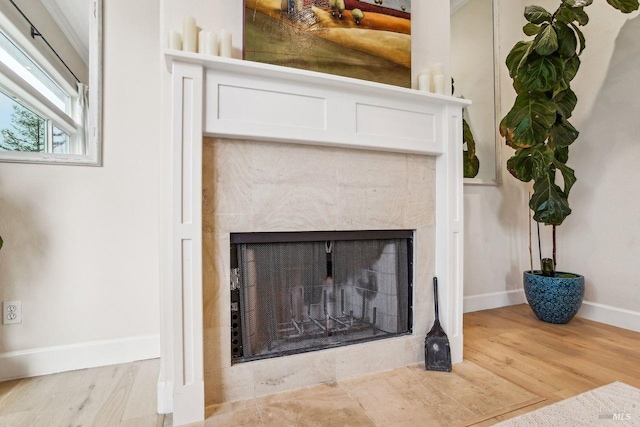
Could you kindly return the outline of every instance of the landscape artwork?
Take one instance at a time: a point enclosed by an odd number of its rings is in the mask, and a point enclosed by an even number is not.
[[[245,0],[244,59],[259,62],[315,71],[405,87],[411,87],[411,0]]]

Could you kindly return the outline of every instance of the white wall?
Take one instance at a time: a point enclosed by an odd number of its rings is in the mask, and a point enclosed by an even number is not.
[[[527,219],[528,215],[527,186],[511,177],[505,169],[505,162],[513,151],[508,147],[502,146],[500,164],[504,183],[500,186],[485,186],[465,185],[464,191],[465,213],[465,238],[464,247],[465,265],[464,276],[465,280],[464,301],[465,311],[472,311],[523,302],[522,285],[522,273],[529,264]],[[497,0],[498,9],[499,61],[501,104],[502,116],[508,111],[515,97],[504,61],[510,49],[521,37],[522,24],[520,20],[523,10],[519,3],[508,0]]]
[[[154,0],[133,1],[104,1],[104,167],[16,164],[0,163],[0,233],[6,242],[0,253],[0,295],[2,300],[17,299],[22,301],[24,318],[22,324],[1,326],[0,359],[0,379],[99,364],[159,356],[159,276],[158,175],[161,132],[158,118],[161,113],[160,104],[159,5]]]
[[[573,212],[558,230],[558,268],[583,274],[586,280],[585,306],[579,314],[598,320],[614,323],[640,331],[640,281],[635,270],[640,247],[640,199],[636,196],[640,173],[636,160],[640,157],[640,82],[638,78],[640,71],[640,18],[637,12],[631,15],[624,15],[603,2],[595,2],[586,9],[590,16],[590,23],[585,27],[586,47],[579,72],[573,83],[573,89],[578,97],[578,104],[571,121],[581,133],[577,141],[571,146],[569,165],[576,170],[577,183],[573,187],[569,200]]]

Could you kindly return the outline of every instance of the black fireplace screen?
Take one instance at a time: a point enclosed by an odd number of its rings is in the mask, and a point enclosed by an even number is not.
[[[327,348],[405,334],[411,332],[412,231],[403,231],[320,233],[232,234],[232,296],[231,305],[232,327],[231,335],[233,363]],[[271,239],[278,241],[264,242]]]

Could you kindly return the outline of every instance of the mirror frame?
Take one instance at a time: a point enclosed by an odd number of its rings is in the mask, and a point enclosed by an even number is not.
[[[89,98],[88,123],[89,129],[86,133],[89,140],[85,142],[85,154],[68,154],[38,153],[11,151],[0,151],[0,162],[10,162],[44,164],[78,165],[91,166],[102,166],[102,103],[103,85],[102,81],[103,67],[103,0],[91,0],[91,10],[89,28]]]
[[[502,183],[502,172],[503,168],[501,162],[502,140],[499,132],[499,128],[501,112],[501,92],[500,88],[501,80],[501,70],[499,29],[500,25],[498,0],[492,0],[493,36],[493,44],[494,92],[494,121],[495,143],[495,170],[493,179],[469,178],[464,178],[463,183],[466,185],[479,185],[500,186]]]

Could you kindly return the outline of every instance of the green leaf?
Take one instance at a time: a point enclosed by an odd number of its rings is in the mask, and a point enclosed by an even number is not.
[[[570,88],[569,82],[566,81],[566,80],[563,75],[558,81],[556,85],[553,89],[552,98],[556,96],[560,93]]]
[[[569,122],[565,120],[560,121],[555,123],[551,128],[548,141],[549,146],[553,149],[562,147],[566,147],[572,144],[578,137],[579,133]]]
[[[558,49],[558,37],[556,32],[552,25],[543,25],[541,30],[534,40],[534,48],[536,52],[540,55],[549,55],[554,52]]]
[[[528,56],[533,42],[532,41],[526,42],[520,41],[514,46],[508,55],[506,59],[506,64],[509,70],[509,74],[511,78],[514,78],[521,63]]]
[[[586,12],[581,8],[577,9],[574,9],[574,14],[576,19],[581,26],[587,25],[589,21],[589,18]]]
[[[564,68],[564,63],[560,57],[556,56],[536,56],[533,60],[531,55],[526,62],[518,71],[516,77],[521,85],[528,91],[545,92],[553,89],[561,76]]]
[[[564,3],[565,4],[573,8],[589,6],[593,3],[593,0],[565,0]]]
[[[580,55],[586,47],[586,41],[584,35],[580,29],[575,25],[575,24],[571,23],[569,25],[571,26],[577,35],[579,39],[580,43],[580,49],[578,53],[578,55]]]
[[[463,149],[463,174],[464,178],[473,178],[479,173],[479,159],[477,158],[475,140],[467,121],[463,118],[462,122],[463,126],[463,144],[466,144],[466,149]]]
[[[562,163],[566,163],[568,160],[569,152],[569,148],[567,147],[559,147],[554,150],[554,156],[556,160]]]
[[[467,121],[463,118],[462,122],[463,128],[463,143],[466,144],[466,151],[470,157],[474,155],[476,151],[475,140],[473,134]]]
[[[556,15],[556,19],[558,22],[562,22],[566,24],[572,23],[573,22],[577,20],[577,17],[575,13],[575,9],[568,7],[561,6],[558,11]]]
[[[533,220],[549,225],[560,225],[571,212],[566,196],[560,187],[555,184],[555,172],[550,172],[543,177],[536,180],[533,187],[534,193],[531,198],[529,205],[534,212]]]
[[[576,182],[576,178],[574,172],[574,170],[570,168],[563,163],[556,160],[554,160],[554,164],[557,169],[560,170],[563,176],[564,183],[564,187],[563,194],[568,198],[570,191],[572,187]]]
[[[524,16],[527,21],[534,24],[540,24],[544,22],[550,22],[552,18],[551,14],[543,8],[539,6],[525,6]]]
[[[472,159],[465,155],[463,158],[463,168],[464,178],[472,178],[476,177],[479,171],[479,160],[477,156],[473,156]]]
[[[527,93],[523,93],[518,95],[512,108],[501,123],[500,130],[502,136],[506,138],[507,144],[514,148],[524,148],[543,143],[547,138],[551,128],[555,121],[556,117],[556,105],[543,94]]]
[[[3,245],[3,240],[1,236],[0,238],[0,249],[1,249]]]
[[[529,23],[527,23],[523,28],[523,32],[528,36],[533,36],[539,33],[541,29],[541,27],[535,24]]]
[[[570,118],[575,107],[577,103],[577,97],[571,89],[567,89],[555,95],[552,99],[556,104],[557,108],[557,112],[565,119]]]
[[[571,57],[576,55],[577,43],[577,39],[574,31],[565,24],[561,22],[557,22],[555,25],[556,32],[558,39],[558,51],[561,56],[566,57]]]
[[[555,159],[552,151],[542,144],[532,148],[528,148],[518,149],[514,155],[507,162],[507,169],[514,177],[524,182],[528,182],[532,180],[538,179],[549,173],[550,167]]]
[[[564,64],[564,72],[563,74],[565,79],[570,82],[576,75],[580,66],[581,61],[578,56],[573,56],[566,60]]]
[[[638,0],[607,0],[607,2],[615,8],[619,10],[624,13],[631,13],[639,8],[639,4]]]

